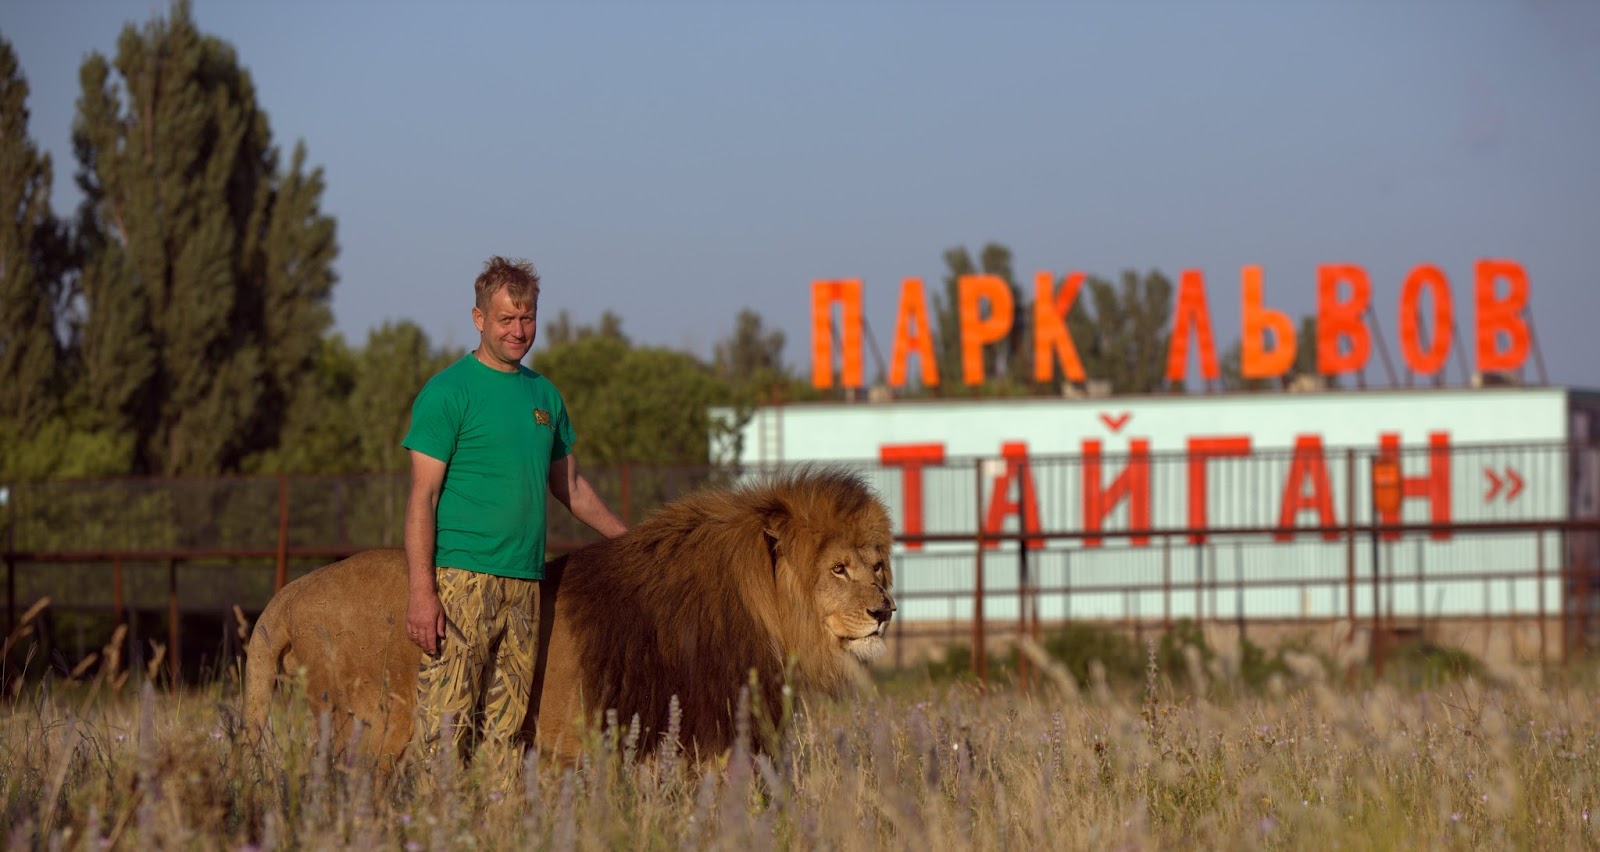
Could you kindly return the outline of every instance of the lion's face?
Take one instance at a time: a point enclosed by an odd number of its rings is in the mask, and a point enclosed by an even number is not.
[[[840,643],[841,647],[861,661],[870,661],[886,649],[883,637],[896,606],[888,591],[893,581],[888,563],[889,544],[885,541],[860,544],[836,542],[821,548],[818,554],[817,580],[814,590],[817,611],[822,613],[825,627]]]

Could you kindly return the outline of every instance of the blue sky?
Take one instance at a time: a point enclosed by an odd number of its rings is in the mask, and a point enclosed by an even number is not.
[[[614,309],[633,338],[708,355],[745,305],[788,334],[787,358],[801,367],[809,356],[809,284],[814,278],[864,278],[867,319],[887,349],[901,278],[941,279],[944,248],[998,241],[1011,246],[1024,283],[1040,268],[1114,276],[1125,268],[1205,271],[1221,349],[1237,336],[1239,267],[1263,265],[1268,306],[1299,314],[1314,309],[1316,265],[1339,261],[1367,266],[1386,342],[1394,352],[1399,285],[1413,265],[1435,262],[1451,277],[1462,340],[1472,340],[1471,267],[1480,256],[1521,260],[1530,274],[1535,326],[1552,382],[1600,388],[1600,3],[1533,0],[1498,2],[910,2],[415,3],[195,0],[199,26],[235,45],[285,151],[302,139],[329,183],[323,207],[339,221],[337,328],[356,345],[384,319],[414,319],[438,342],[471,345],[470,281],[490,253],[528,256],[544,275],[543,318],[565,308],[581,323]],[[164,3],[17,0],[0,6],[0,31],[15,46],[33,90],[31,136],[54,155],[57,211],[76,205],[69,137],[81,61],[90,50],[112,55],[121,25],[165,11]]]

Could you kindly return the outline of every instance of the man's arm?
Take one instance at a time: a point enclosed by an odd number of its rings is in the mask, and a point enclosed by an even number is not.
[[[614,538],[626,532],[628,528],[607,506],[586,480],[578,473],[578,464],[575,453],[569,453],[566,457],[552,461],[549,476],[549,487],[552,495],[570,511],[573,516],[607,538]]]
[[[445,617],[437,592],[434,560],[436,529],[436,507],[447,467],[446,463],[413,449],[410,453],[411,463],[411,482],[405,515],[404,538],[409,584],[406,626],[408,637],[426,653],[432,655],[437,653],[439,638],[445,634]]]

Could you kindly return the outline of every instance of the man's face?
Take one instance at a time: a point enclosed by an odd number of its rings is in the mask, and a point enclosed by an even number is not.
[[[532,346],[536,333],[535,312],[532,304],[517,307],[503,287],[493,295],[487,313],[475,306],[472,311],[475,324],[480,333],[479,355],[487,364],[509,371],[516,367]]]

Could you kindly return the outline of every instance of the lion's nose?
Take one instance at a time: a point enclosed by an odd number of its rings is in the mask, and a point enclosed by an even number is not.
[[[892,598],[885,596],[880,607],[870,610],[869,613],[873,618],[881,624],[887,622],[897,610]]]

